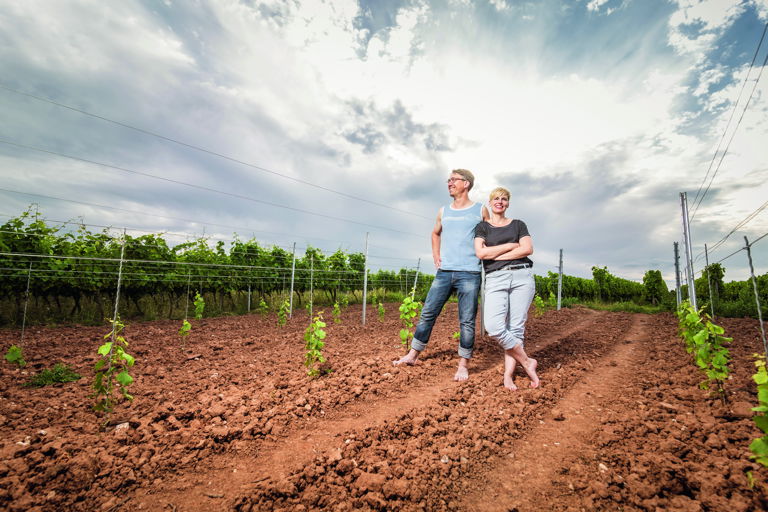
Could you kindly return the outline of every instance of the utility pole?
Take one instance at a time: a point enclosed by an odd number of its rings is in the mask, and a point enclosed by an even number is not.
[[[560,249],[559,254],[559,270],[558,277],[557,300],[557,311],[561,310],[562,294],[562,290],[563,268],[563,249]]]
[[[293,246],[292,271],[291,272],[291,282],[289,304],[289,318],[292,318],[293,306],[294,282],[295,277],[296,257],[296,244],[294,241]]]
[[[676,279],[676,295],[677,307],[679,308],[682,302],[681,279],[679,264],[679,245],[678,241],[673,243],[674,251],[675,277]]]
[[[698,310],[696,298],[694,277],[693,270],[692,247],[690,232],[690,227],[688,214],[687,195],[686,191],[679,194],[680,195],[682,214],[683,233],[684,237],[686,257],[686,276],[688,288],[689,301],[694,310]]]
[[[366,321],[367,292],[368,268],[368,242],[369,232],[366,232],[365,243],[365,252],[364,269],[363,292],[362,317],[362,325],[365,325]]]

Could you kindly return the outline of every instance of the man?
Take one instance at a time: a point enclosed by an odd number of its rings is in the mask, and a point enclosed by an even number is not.
[[[453,170],[447,182],[449,195],[454,199],[450,205],[440,208],[432,234],[432,253],[437,272],[429,291],[408,354],[392,363],[397,366],[402,364],[415,365],[420,354],[427,346],[435,320],[453,291],[457,292],[458,297],[460,332],[458,368],[454,377],[455,382],[468,380],[468,363],[473,351],[475,336],[475,324],[481,280],[480,263],[474,252],[474,230],[479,221],[489,219],[488,210],[482,204],[472,202],[467,195],[474,185],[474,175],[466,169]]]

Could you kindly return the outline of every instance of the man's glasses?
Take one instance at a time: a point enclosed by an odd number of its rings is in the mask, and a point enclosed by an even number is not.
[[[467,179],[463,178],[458,178],[452,177],[448,179],[446,183],[450,184],[456,181],[468,181]]]

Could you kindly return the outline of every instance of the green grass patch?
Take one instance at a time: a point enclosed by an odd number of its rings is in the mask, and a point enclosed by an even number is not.
[[[42,387],[58,383],[62,383],[73,382],[78,380],[82,377],[68,366],[58,362],[52,369],[45,369],[30,379],[25,385],[28,387]]]
[[[656,314],[672,311],[668,305],[659,305],[655,306],[649,305],[639,305],[632,302],[625,302],[605,303],[594,301],[592,302],[581,302],[580,304],[588,308],[598,310],[604,310],[614,312],[642,313],[647,314]]]

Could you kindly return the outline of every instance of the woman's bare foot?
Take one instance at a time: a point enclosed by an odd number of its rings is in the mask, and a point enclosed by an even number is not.
[[[514,391],[518,389],[514,382],[514,378],[513,375],[507,375],[505,374],[503,379],[504,383],[504,387],[509,390]]]
[[[455,381],[462,382],[468,380],[469,376],[468,371],[468,359],[464,358],[460,358],[458,365],[458,367],[453,379]]]
[[[455,381],[459,381],[459,382],[468,380],[469,376],[467,367],[459,366],[454,376],[453,380]]]
[[[531,381],[530,388],[538,388],[540,384],[539,378],[536,372],[537,366],[537,360],[532,358],[528,358],[528,361],[524,364],[521,363]]]
[[[418,364],[419,351],[411,349],[406,355],[399,359],[392,362],[393,366],[407,365],[412,366]]]

